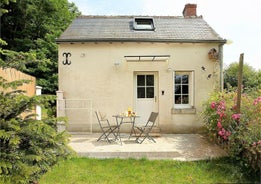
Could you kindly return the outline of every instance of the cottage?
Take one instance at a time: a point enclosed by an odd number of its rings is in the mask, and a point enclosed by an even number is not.
[[[196,4],[186,4],[182,16],[81,16],[75,19],[72,23],[57,40],[59,47],[59,90],[57,94],[57,116],[67,116],[69,120],[68,131],[75,131],[94,132],[99,131],[98,123],[95,117],[94,110],[98,109],[105,113],[111,121],[115,121],[112,115],[124,112],[131,107],[140,117],[136,119],[138,124],[146,120],[151,111],[159,112],[157,127],[163,133],[189,133],[201,131],[202,123],[200,116],[202,104],[213,90],[221,90],[223,85],[222,66],[222,60],[223,46],[227,41],[220,37],[206,22],[202,17],[196,14]]]

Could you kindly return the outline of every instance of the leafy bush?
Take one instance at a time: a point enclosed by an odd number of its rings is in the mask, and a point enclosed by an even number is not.
[[[0,157],[1,157],[0,164],[0,183],[29,183],[38,180],[43,173],[44,173],[60,159],[68,157],[71,153],[71,151],[67,145],[68,135],[64,132],[58,133],[56,130],[56,125],[57,119],[51,117],[41,120],[36,120],[35,115],[31,113],[37,103],[43,106],[47,106],[49,102],[54,100],[54,96],[37,96],[29,97],[24,95],[23,91],[16,90],[18,85],[20,85],[27,81],[20,81],[8,82],[0,76],[0,150],[1,148]]]
[[[231,156],[240,162],[243,167],[249,168],[257,174],[261,168],[261,96],[255,99],[245,94],[242,95],[241,100],[241,113],[236,113],[236,100],[237,94],[234,92],[220,92],[212,94],[208,101],[205,104],[205,108],[203,112],[203,118],[210,137],[217,143],[227,149]]]

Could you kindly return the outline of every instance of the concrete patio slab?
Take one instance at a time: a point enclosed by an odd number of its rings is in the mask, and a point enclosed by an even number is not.
[[[206,159],[210,159],[220,157],[227,156],[227,153],[217,145],[208,141],[207,138],[200,134],[164,134],[159,137],[155,137],[156,143],[153,142],[147,139],[141,144],[136,143],[134,138],[128,139],[128,135],[123,135],[122,144],[118,141],[110,143],[105,141],[101,141],[97,142],[97,138],[101,135],[96,133],[83,134],[77,133],[71,133],[71,137],[69,145],[76,151],[79,156],[83,156],[95,158],[133,158],[162,159],[166,159],[188,161],[201,160]]]

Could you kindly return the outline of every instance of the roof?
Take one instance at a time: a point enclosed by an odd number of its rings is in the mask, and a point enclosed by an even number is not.
[[[155,30],[151,31],[145,30],[133,30],[133,24],[134,18],[140,16],[78,16],[57,40],[57,43],[66,42],[94,42],[107,41],[112,42],[116,41],[121,42],[185,42],[189,43],[192,42],[210,42],[225,43],[226,41],[217,34],[207,23],[202,17],[188,17],[166,16],[152,16],[155,26]]]

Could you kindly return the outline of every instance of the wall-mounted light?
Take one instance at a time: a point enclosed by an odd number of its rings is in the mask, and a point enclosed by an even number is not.
[[[115,69],[116,68],[118,68],[119,67],[121,63],[118,61],[114,62]]]
[[[85,57],[85,53],[81,53],[80,57]]]
[[[170,72],[175,71],[170,67],[168,67],[167,70],[167,72]]]

